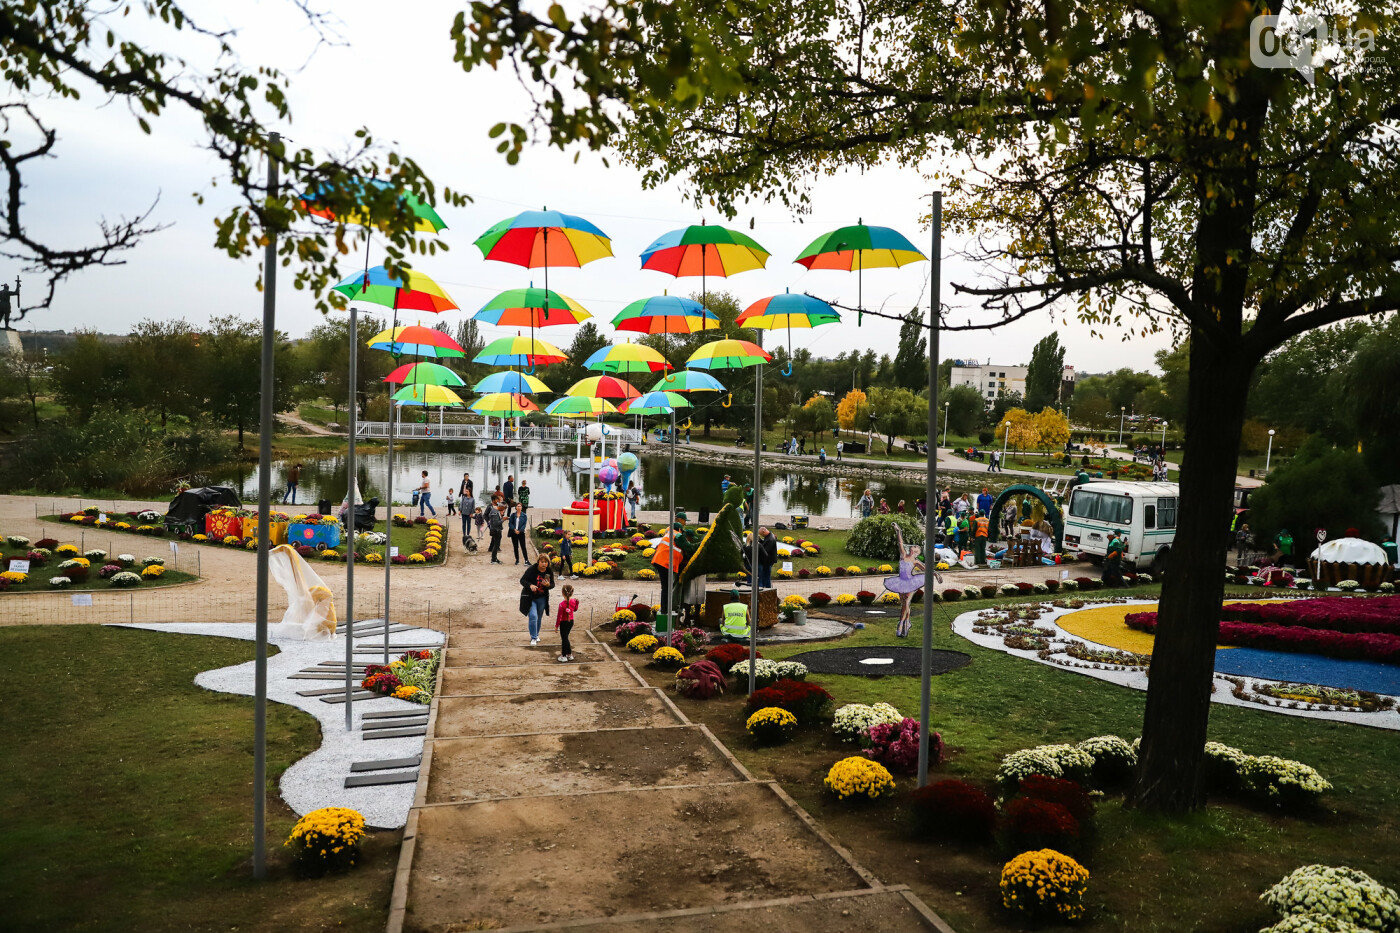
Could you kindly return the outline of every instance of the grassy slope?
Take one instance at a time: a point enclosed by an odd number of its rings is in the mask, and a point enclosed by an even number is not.
[[[5,753],[0,791],[0,848],[11,856],[0,860],[0,904],[5,904],[5,927],[12,929],[205,929],[379,930],[383,927],[400,834],[375,833],[361,868],[345,876],[307,883],[292,876],[280,846],[296,819],[276,793],[280,773],[320,743],[313,719],[283,704],[268,705],[268,882],[253,883],[247,862],[251,851],[252,698],[203,691],[192,683],[197,672],[249,660],[253,645],[240,641],[85,626],[41,626],[0,629],[0,646],[11,659],[6,714],[0,721]]]
[[[1123,808],[1116,798],[1100,803],[1098,848],[1086,861],[1091,873],[1092,930],[1253,932],[1271,920],[1257,896],[1291,869],[1313,862],[1356,867],[1400,888],[1400,821],[1394,777],[1400,767],[1400,740],[1391,732],[1234,707],[1212,706],[1210,736],[1256,754],[1273,753],[1313,764],[1337,786],[1326,802],[1332,812],[1292,818],[1220,801],[1179,822]],[[1145,694],[976,646],[950,633],[950,622],[962,607],[936,606],[934,647],[963,651],[974,657],[969,667],[932,679],[933,722],[952,753],[932,779],[956,776],[988,786],[1002,755],[1027,746],[1115,733],[1130,739],[1139,734]],[[776,779],[886,883],[910,883],[962,933],[1012,928],[996,900],[996,880],[1005,854],[990,848],[972,852],[910,839],[895,801],[851,809],[834,804],[822,793],[821,780],[831,763],[855,751],[834,742],[827,732],[805,731],[792,744],[775,749],[753,749],[742,731],[742,686],[736,694],[705,703],[676,698],[686,714],[709,725],[758,777]],[[906,715],[919,716],[918,678],[868,678],[818,675],[838,703],[889,701]],[[893,639],[889,623],[878,623],[840,644],[919,644],[918,623],[909,641]],[[820,646],[764,649],[767,657],[779,658]],[[914,786],[908,777],[898,779],[903,791]],[[667,679],[646,671],[655,684]]]

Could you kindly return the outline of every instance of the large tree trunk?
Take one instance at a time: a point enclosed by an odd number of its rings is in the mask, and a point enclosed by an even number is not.
[[[1199,807],[1203,801],[1200,774],[1207,729],[1228,542],[1226,533],[1251,366],[1238,359],[1238,350],[1224,350],[1199,335],[1192,337],[1185,444],[1180,480],[1176,535],[1167,566],[1153,651],[1137,782],[1131,798],[1137,805],[1164,812],[1183,812]]]

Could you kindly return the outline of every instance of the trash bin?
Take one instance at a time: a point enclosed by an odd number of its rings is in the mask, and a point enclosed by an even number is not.
[[[701,507],[698,511],[698,523],[701,525],[708,525],[710,522],[710,509],[707,507]]]
[[[318,500],[318,512],[323,515],[328,515],[332,514],[333,505],[331,500],[325,499]]]
[[[1400,561],[1400,556],[1397,552],[1397,545],[1395,541],[1387,540],[1381,545],[1387,556],[1389,562],[1393,565]]]

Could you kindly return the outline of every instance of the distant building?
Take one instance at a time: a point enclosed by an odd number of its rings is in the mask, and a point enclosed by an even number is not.
[[[963,385],[973,386],[983,396],[985,406],[990,407],[1000,393],[1019,393],[1023,398],[1026,390],[1027,365],[996,364],[989,362],[985,364],[969,360],[954,360],[949,381],[952,386]],[[1073,393],[1075,378],[1074,367],[1066,365],[1062,374],[1062,397],[1067,400]]]

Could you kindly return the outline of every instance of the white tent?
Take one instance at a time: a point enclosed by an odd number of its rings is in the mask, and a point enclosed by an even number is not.
[[[1377,544],[1358,538],[1339,538],[1327,542],[1316,548],[1310,556],[1314,560],[1318,560],[1324,563],[1345,564],[1384,564],[1388,561],[1385,551]]]

